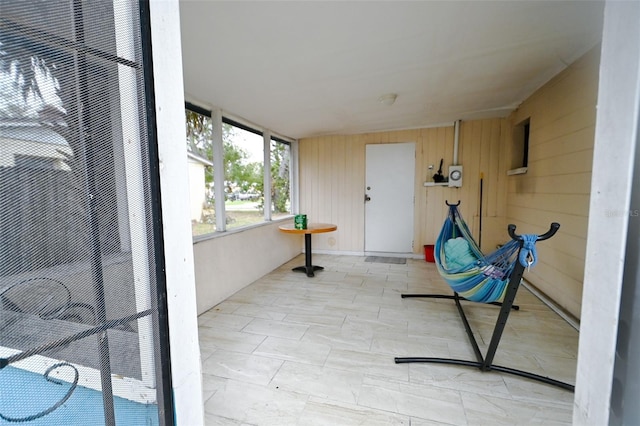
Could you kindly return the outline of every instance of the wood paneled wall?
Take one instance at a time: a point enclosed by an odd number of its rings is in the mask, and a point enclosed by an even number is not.
[[[479,234],[479,200],[480,172],[484,173],[483,188],[483,222],[482,247],[492,247],[505,240],[506,233],[504,223],[506,188],[504,150],[499,150],[505,134],[506,119],[492,119],[461,123],[458,162],[464,166],[463,188],[433,187],[424,187],[423,183],[432,180],[442,157],[444,161],[443,171],[445,175],[453,161],[454,139],[454,125],[445,127],[351,135],[314,137],[300,140],[300,200],[301,212],[307,214],[309,221],[336,223],[339,231],[329,234],[314,235],[314,249],[355,253],[362,253],[364,249],[365,212],[364,207],[365,181],[365,148],[366,144],[416,142],[415,208],[414,215],[414,253],[422,254],[424,244],[434,244],[447,212],[445,200],[453,202],[461,200],[461,211],[477,238]]]
[[[539,264],[526,275],[527,280],[578,319],[580,315],[588,220],[599,67],[599,46],[592,50],[546,84],[520,106],[510,117],[508,130],[524,120],[530,118],[530,140],[528,170],[526,174],[507,177],[507,220],[522,226],[522,232],[544,232],[552,221],[561,223],[561,228],[554,238],[538,245]]]
[[[447,212],[445,200],[462,202],[460,209],[476,239],[481,238],[483,252],[489,252],[508,239],[506,227],[510,222],[516,224],[519,233],[544,233],[554,220],[562,225],[556,237],[538,245],[539,264],[526,275],[527,280],[578,319],[581,304],[594,138],[599,59],[599,47],[595,47],[533,94],[510,117],[461,122],[458,161],[464,168],[462,188],[424,187],[422,182],[431,181],[441,158],[444,158],[444,174],[453,160],[454,126],[366,134],[317,137],[300,139],[300,196],[301,212],[308,214],[310,221],[337,223],[338,232],[330,234],[320,234],[314,237],[314,249],[355,253],[364,253],[365,144],[416,142],[414,253],[423,253],[423,244],[434,244]],[[512,128],[530,118],[530,140],[528,170],[526,174],[507,176],[506,171],[511,168]],[[482,203],[482,226],[480,230],[480,208]],[[482,175],[482,199],[479,193]]]

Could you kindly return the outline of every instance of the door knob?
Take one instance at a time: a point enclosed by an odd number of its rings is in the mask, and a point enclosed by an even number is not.
[[[364,199],[365,202],[367,202],[371,200],[371,197],[367,194],[365,194]]]

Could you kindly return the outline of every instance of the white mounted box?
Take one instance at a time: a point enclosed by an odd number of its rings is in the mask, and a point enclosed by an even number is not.
[[[461,187],[462,183],[463,169],[461,165],[453,165],[449,167],[448,180],[448,187]]]

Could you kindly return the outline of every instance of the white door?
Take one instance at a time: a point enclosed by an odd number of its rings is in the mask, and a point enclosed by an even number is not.
[[[415,156],[415,143],[381,144],[366,145],[365,223],[365,252],[409,253],[413,251]]]

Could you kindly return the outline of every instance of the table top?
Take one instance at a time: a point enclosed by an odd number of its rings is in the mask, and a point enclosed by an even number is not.
[[[331,232],[337,230],[337,225],[325,223],[309,223],[306,229],[296,229],[294,224],[288,224],[279,226],[280,231],[287,233],[298,234],[309,234]]]

